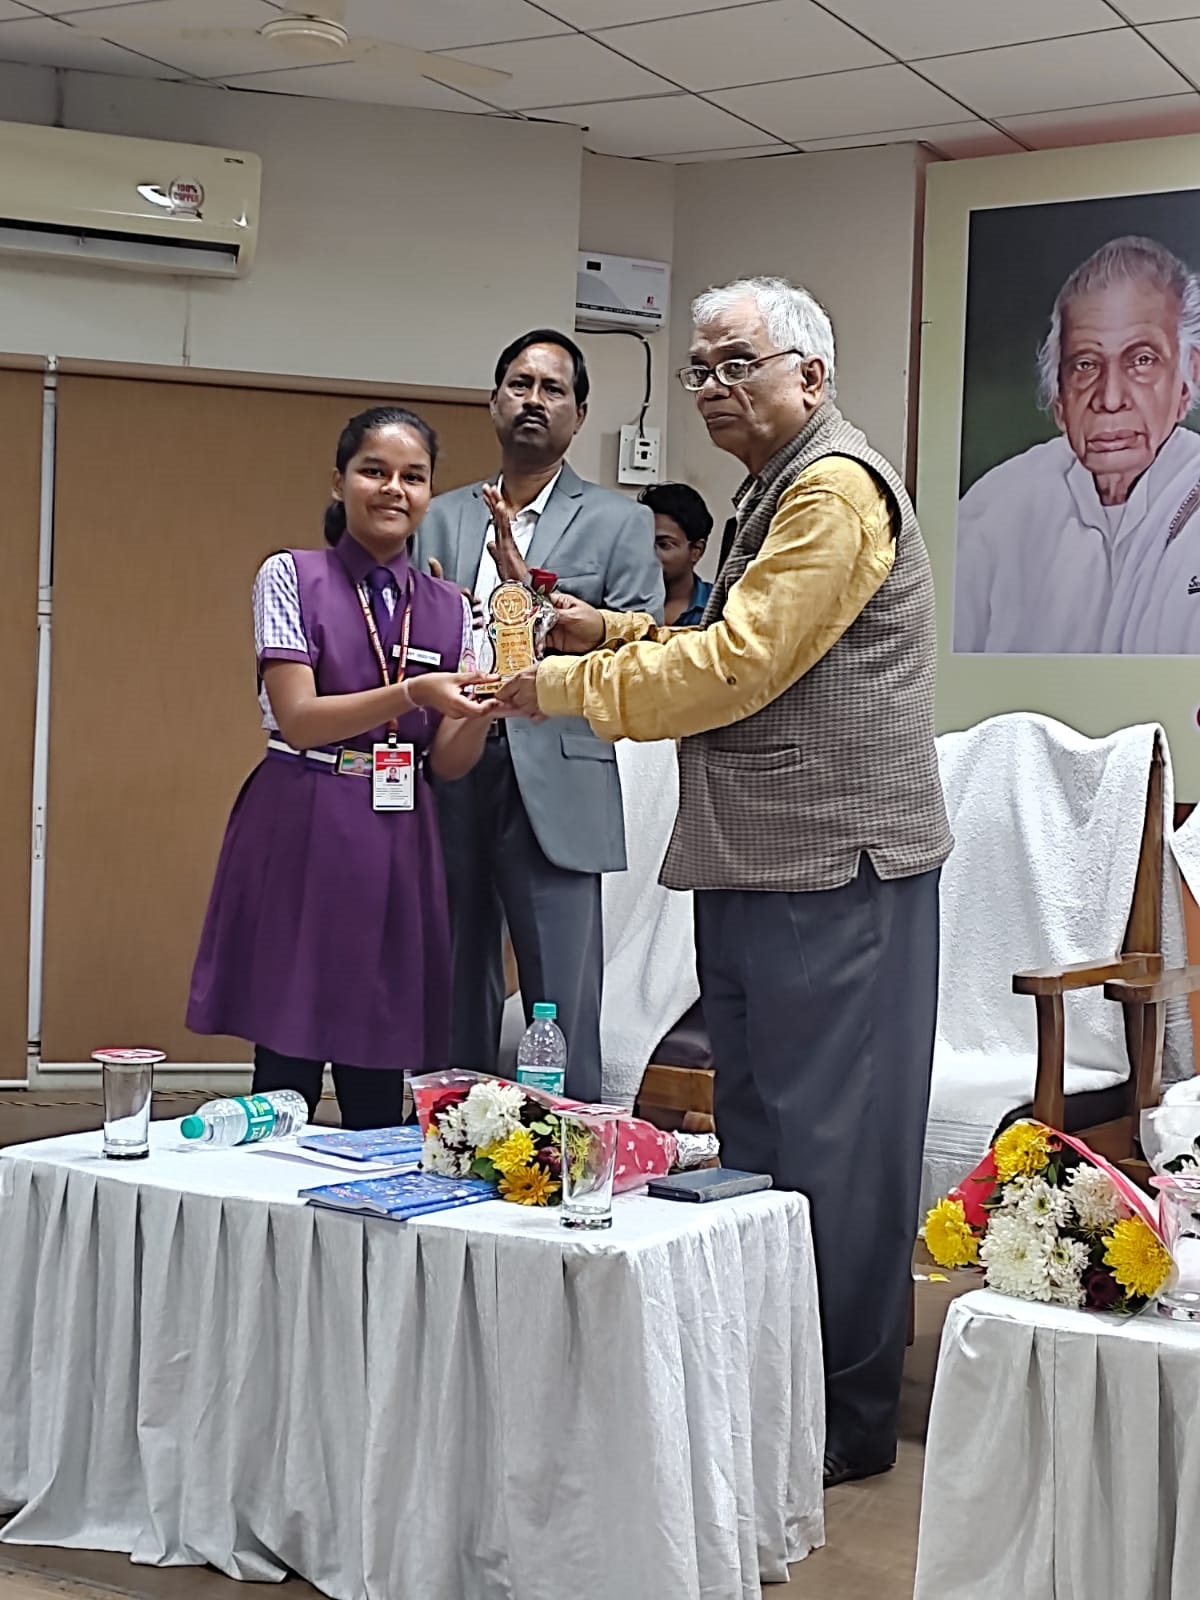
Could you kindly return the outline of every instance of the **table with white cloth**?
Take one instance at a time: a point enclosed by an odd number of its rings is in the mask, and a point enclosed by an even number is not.
[[[751,1600],[823,1539],[823,1389],[815,1275],[807,1203],[796,1194],[771,1191],[703,1205],[618,1196],[611,1230],[586,1236],[561,1229],[556,1212],[491,1201],[401,1224],[307,1206],[297,1191],[338,1178],[268,1145],[223,1151],[181,1148],[177,1123],[153,1123],[151,1158],[126,1164],[104,1160],[96,1133],[0,1151],[0,1508],[6,1542],[126,1551],[139,1564],[211,1564],[234,1579],[279,1580],[292,1570],[337,1600],[644,1600]]]
[[[1150,1309],[1133,1318],[1053,1307],[980,1290],[953,1301],[944,1326],[927,1437],[915,1600],[991,1600],[1003,1594],[1027,1600],[1196,1600],[1200,1586],[1200,1327],[1166,1319]]]

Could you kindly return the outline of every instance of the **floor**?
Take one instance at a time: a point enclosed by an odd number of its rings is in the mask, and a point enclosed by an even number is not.
[[[973,1286],[968,1277],[953,1285],[928,1277],[928,1262],[917,1261],[917,1336],[908,1356],[901,1419],[902,1442],[897,1467],[885,1476],[832,1490],[826,1501],[827,1546],[793,1569],[790,1583],[764,1589],[767,1600],[911,1600],[926,1421],[938,1340],[947,1304],[954,1293]],[[2,1546],[0,1550],[0,1600],[202,1600],[247,1600],[247,1589],[208,1570],[135,1568],[124,1555]],[[86,1091],[58,1092],[0,1093],[0,1146],[98,1127],[100,1102]],[[177,1091],[155,1095],[155,1116],[184,1116],[205,1096]],[[286,1586],[287,1600],[317,1600],[318,1592],[296,1579]],[[322,1108],[321,1120],[333,1120],[332,1105]]]

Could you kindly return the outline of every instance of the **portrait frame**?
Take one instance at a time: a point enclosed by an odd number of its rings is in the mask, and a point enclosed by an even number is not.
[[[937,589],[939,647],[938,730],[962,729],[990,716],[1016,710],[1042,712],[1095,737],[1137,723],[1162,722],[1170,740],[1178,792],[1200,800],[1200,656],[956,653],[952,652],[957,518],[962,465],[971,221],[975,212],[1188,192],[1195,194],[1200,240],[1200,135],[1182,136],[935,164],[928,169],[923,237],[922,331],[917,463],[917,510],[933,564]],[[1200,258],[1187,263],[1200,272]]]

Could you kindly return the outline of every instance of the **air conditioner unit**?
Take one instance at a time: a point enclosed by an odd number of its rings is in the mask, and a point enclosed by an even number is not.
[[[26,124],[0,123],[0,253],[172,274],[235,277],[248,272],[255,252],[262,164],[255,154]]]
[[[577,260],[576,329],[623,328],[648,332],[663,327],[667,310],[670,268],[666,263],[612,255],[580,253]]]

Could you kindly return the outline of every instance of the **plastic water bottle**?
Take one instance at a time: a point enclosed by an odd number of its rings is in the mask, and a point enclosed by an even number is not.
[[[556,1023],[557,1009],[554,1003],[540,1002],[533,1006],[533,1020],[521,1038],[516,1054],[516,1081],[520,1085],[558,1095],[564,1094],[567,1057],[567,1041]]]
[[[293,1090],[281,1090],[259,1095],[218,1099],[205,1103],[197,1113],[182,1119],[181,1132],[184,1139],[211,1147],[221,1148],[287,1137],[306,1125],[309,1115],[307,1103],[301,1094]]]

